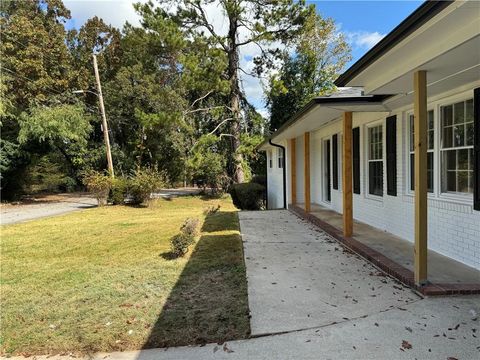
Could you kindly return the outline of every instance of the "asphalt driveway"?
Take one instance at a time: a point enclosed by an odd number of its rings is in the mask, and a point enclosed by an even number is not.
[[[12,224],[37,219],[46,217],[59,215],[70,212],[89,208],[97,206],[97,200],[90,195],[86,194],[77,194],[59,194],[40,197],[27,203],[17,204],[10,204],[2,205],[1,209],[0,224],[3,225]]]

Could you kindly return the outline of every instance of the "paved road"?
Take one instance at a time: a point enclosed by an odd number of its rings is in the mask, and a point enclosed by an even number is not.
[[[0,225],[4,225],[17,223],[40,218],[53,216],[97,206],[97,200],[88,195],[59,194],[54,197],[55,201],[49,198],[43,201],[41,200],[36,203],[23,204],[19,205],[5,205],[1,207]]]
[[[120,360],[213,359],[401,359],[467,359],[472,360],[480,358],[480,321],[475,314],[480,314],[480,296],[429,298],[423,299],[394,280],[384,276],[364,260],[344,250],[325,234],[286,211],[270,211],[266,212],[240,212],[240,223],[243,236],[247,270],[249,303],[253,338],[221,344],[210,344],[200,347],[184,347],[99,354],[89,357],[98,360],[116,359]],[[68,358],[55,356],[35,358],[47,360]]]
[[[97,201],[91,196],[87,194],[69,194],[60,194],[43,196],[38,198],[36,202],[26,204],[12,205],[3,205],[1,208],[0,224],[3,225],[11,224],[47,217],[64,214],[70,212],[89,208],[97,206]],[[195,195],[199,193],[201,189],[195,188],[181,188],[177,189],[164,189],[151,195],[155,198],[170,198],[180,196]]]

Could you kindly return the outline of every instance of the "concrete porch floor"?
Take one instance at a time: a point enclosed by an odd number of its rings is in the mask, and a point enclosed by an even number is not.
[[[413,243],[398,237],[392,234],[358,221],[354,221],[353,237],[358,241],[378,252],[402,266],[411,271],[414,271]],[[428,278],[430,282],[435,283],[462,284],[480,284],[480,271],[448,257],[442,255],[432,250],[428,250]],[[312,204],[310,214],[338,229],[343,232],[343,219],[341,214],[316,204]],[[295,204],[300,208],[304,209],[304,204]]]

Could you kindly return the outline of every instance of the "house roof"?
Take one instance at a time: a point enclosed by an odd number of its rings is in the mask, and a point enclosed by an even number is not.
[[[363,95],[363,88],[339,88],[339,91],[329,96],[316,97],[311,100],[298,112],[286,122],[258,147],[260,149],[268,144],[269,139],[277,138],[297,122],[300,118],[304,117],[313,110],[319,110],[323,116],[316,116],[314,122],[316,127],[322,124],[320,122],[327,122],[336,118],[346,111],[387,111],[383,104],[383,100],[391,95]]]
[[[335,86],[345,86],[363,70],[373,63],[384,54],[413,32],[448,6],[455,2],[450,0],[446,1],[444,0],[436,1],[426,1],[388,34],[362,57],[341,75],[337,79],[335,82]]]
[[[338,110],[360,112],[380,112],[406,105],[412,102],[413,73],[418,70],[425,70],[429,72],[429,94],[433,96],[453,86],[461,86],[472,81],[480,63],[480,53],[475,51],[480,46],[479,17],[480,6],[474,1],[456,2],[456,6],[449,6],[455,1],[426,1],[335,81],[340,91],[328,96],[314,98],[269,137],[274,141],[281,141],[288,137],[296,136],[296,132],[313,130],[332,120],[333,115],[338,114],[337,119],[342,115]],[[267,141],[258,147],[266,147]]]

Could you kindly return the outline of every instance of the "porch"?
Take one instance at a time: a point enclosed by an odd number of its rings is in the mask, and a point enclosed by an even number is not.
[[[380,268],[409,286],[415,286],[414,277],[414,244],[389,233],[358,221],[354,221],[354,235],[350,237],[343,237],[343,218],[341,214],[316,204],[310,204],[310,211],[306,213],[304,204],[289,205],[289,209],[301,217],[313,223],[345,245],[369,260]],[[480,271],[455,260],[428,249],[428,274],[429,284],[418,288],[424,295],[439,295],[480,293]]]

